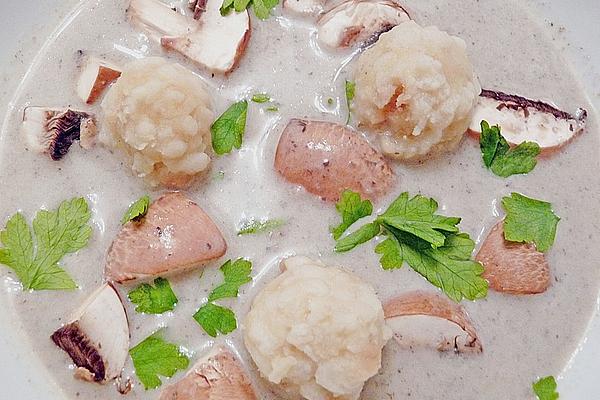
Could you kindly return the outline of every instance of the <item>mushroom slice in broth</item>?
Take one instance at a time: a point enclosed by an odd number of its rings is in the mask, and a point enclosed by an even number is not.
[[[199,360],[181,380],[165,388],[160,395],[160,400],[194,400],[199,399],[222,400],[256,400],[257,397],[244,369],[239,360],[232,352],[224,347],[219,346],[208,354]]]
[[[80,99],[88,104],[93,104],[98,100],[104,91],[109,85],[120,77],[121,73],[120,68],[110,63],[95,57],[87,57],[84,62],[80,76],[77,85],[77,92]]]
[[[120,283],[141,279],[148,279],[185,271],[203,265],[209,261],[220,257],[225,253],[227,246],[222,234],[209,216],[195,203],[179,192],[172,192],[164,195],[151,204],[146,215],[139,221],[131,221],[125,224],[109,248],[104,274],[107,280]]]
[[[53,333],[51,337],[55,344],[69,354],[77,368],[75,376],[84,380],[101,383],[107,382],[116,378],[120,375],[128,355],[129,343],[129,328],[126,313],[120,298],[115,289],[110,284],[104,284],[89,297],[80,309],[76,311],[70,322]]]
[[[176,51],[203,67],[212,72],[224,74],[231,72],[237,65],[246,48],[251,35],[250,17],[247,11],[239,13],[233,12],[225,16],[221,15],[220,10],[221,2],[217,0],[212,0],[197,4],[194,12],[196,19],[181,14],[173,10],[166,4],[158,0],[132,0],[128,12],[132,22],[145,30],[153,40],[161,44],[164,48]]]
[[[538,143],[543,152],[549,152],[560,148],[569,142],[586,128],[587,111],[580,108],[574,115],[558,109],[550,104],[500,92],[488,90],[483,90],[479,98],[469,130],[477,136],[481,133],[480,122],[485,119],[490,125],[499,125],[502,129],[502,134],[510,144],[517,145],[526,141]]]
[[[433,346],[439,351],[454,351],[460,353],[481,353],[482,345],[474,326],[463,307],[440,295],[419,291],[415,291],[398,296],[384,304],[384,311],[386,322],[394,333],[394,338],[401,346],[409,348],[424,346]]]
[[[321,44],[330,48],[341,48],[368,45],[377,40],[380,35],[397,25],[411,19],[406,10],[396,3],[388,0],[350,0],[338,5],[322,15],[318,21],[318,39]]]
[[[97,134],[96,120],[94,115],[83,111],[69,109],[61,109],[42,107],[27,107],[24,111],[21,132],[28,148],[41,154],[47,154],[55,161],[62,159],[68,152],[74,141],[79,140],[82,147],[87,148],[91,147]]]
[[[346,126],[334,123],[296,119],[292,119],[285,128],[280,138],[275,157],[275,169],[288,181],[302,186],[308,191],[328,201],[338,201],[342,190],[351,189],[370,199],[375,199],[384,195],[391,187],[395,179],[393,172],[383,156],[377,151],[356,131]]]
[[[489,282],[489,287],[495,291],[513,294],[536,294],[545,292],[550,284],[550,269],[544,254],[538,251],[534,244],[510,242],[504,239],[503,221],[499,221],[492,229],[482,245],[475,259],[484,266],[484,272],[482,276]]]

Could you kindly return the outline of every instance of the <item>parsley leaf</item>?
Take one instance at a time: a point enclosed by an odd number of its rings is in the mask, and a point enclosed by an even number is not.
[[[264,20],[268,19],[271,15],[271,11],[279,2],[279,0],[224,0],[220,9],[221,15],[225,16],[234,9],[237,12],[241,12],[245,10],[251,6],[253,9],[256,16],[260,19]]]
[[[194,314],[194,318],[197,322],[206,332],[206,333],[212,337],[216,337],[220,333],[225,335],[231,333],[237,328],[237,324],[235,314],[231,309],[216,305],[212,303],[208,303],[203,306]]]
[[[406,263],[449,297],[457,302],[465,298],[473,300],[487,296],[488,282],[481,277],[483,266],[471,259],[475,243],[467,234],[459,232],[457,226],[462,219],[455,217],[448,217],[435,214],[439,206],[435,200],[419,195],[409,198],[408,193],[403,193],[373,222],[365,225],[354,232],[338,240],[334,249],[339,252],[348,251],[382,233],[387,238],[375,247],[375,252],[381,256],[380,263],[385,270],[401,268]]]
[[[189,359],[180,349],[177,345],[166,342],[155,333],[128,351],[132,359],[136,374],[144,386],[146,390],[159,387],[162,383],[159,376],[171,377],[179,370],[187,369],[189,365]]]
[[[505,239],[512,242],[521,242],[534,243],[540,252],[545,252],[551,247],[554,242],[558,223],[560,219],[553,211],[550,203],[529,198],[518,193],[512,193],[510,197],[503,197],[502,204],[507,214],[504,223],[504,231]]]
[[[263,104],[261,103],[266,103],[270,101],[272,101],[271,100],[270,96],[265,93],[257,93],[252,96],[251,100],[256,103]]]
[[[150,202],[150,197],[147,195],[145,195],[130,205],[127,211],[122,218],[121,222],[123,225],[130,221],[134,220],[138,220],[145,216],[148,210]]]
[[[252,7],[256,16],[260,19],[264,20],[268,19],[271,15],[271,11],[279,2],[279,0],[252,0]]]
[[[238,296],[239,288],[243,285],[252,281],[251,275],[252,263],[244,259],[240,258],[232,262],[230,259],[222,265],[221,270],[224,276],[225,282],[214,289],[209,296],[208,302],[197,310],[193,317],[196,321],[206,332],[209,336],[216,337],[218,333],[225,334],[231,333],[237,328],[237,324],[235,314],[231,309],[214,304],[214,301],[226,298],[234,298]]]
[[[349,124],[351,119],[352,105],[352,103],[355,97],[355,91],[356,85],[354,82],[346,80],[345,83],[345,93],[347,106],[348,110],[348,114],[346,124]]]
[[[158,278],[154,280],[154,286],[146,283],[140,285],[130,292],[128,296],[131,302],[137,305],[136,310],[137,312],[150,314],[161,314],[167,311],[173,310],[178,301],[178,300],[172,289],[168,280],[163,278]]]
[[[505,153],[496,157],[493,162],[491,168],[492,172],[498,176],[506,178],[507,177],[518,174],[525,174],[533,170],[537,164],[536,158],[540,153],[540,148],[538,144],[533,142],[524,142]]]
[[[334,240],[338,240],[347,229],[358,220],[364,217],[372,215],[373,208],[372,203],[368,200],[362,201],[359,193],[354,192],[350,190],[345,190],[342,194],[339,201],[336,205],[336,209],[342,217],[342,222],[336,227],[331,228]]]
[[[241,147],[246,125],[248,102],[245,100],[232,104],[211,126],[212,145],[215,152],[219,155],[230,153],[234,147],[238,149]]]
[[[334,249],[337,252],[345,252],[349,251],[353,249],[359,245],[365,243],[369,241],[378,235],[381,231],[381,227],[378,222],[375,222],[364,225],[356,231],[338,240]]]
[[[553,376],[548,376],[540,379],[532,385],[534,392],[539,400],[556,400],[559,398],[559,394],[556,390],[557,388],[557,384]]]
[[[0,234],[0,240],[3,246],[0,250],[0,262],[13,270],[23,285],[24,289],[43,290],[52,290],[75,289],[77,285],[67,273],[57,264],[65,255],[76,252],[86,246],[92,234],[92,229],[88,224],[91,214],[87,203],[84,198],[75,198],[61,203],[58,209],[54,211],[40,210],[33,220],[33,230],[37,243],[35,243],[31,230],[22,214],[17,213],[8,220],[5,228]]]
[[[243,222],[238,232],[238,235],[244,235],[261,233],[266,232],[270,232],[286,224],[284,220],[279,219],[275,219],[257,220],[251,219],[251,220]]]
[[[214,289],[207,300],[210,302],[225,298],[234,298],[238,296],[239,288],[243,285],[252,281],[252,279],[250,275],[252,270],[252,264],[250,261],[240,258],[233,262],[229,260],[220,268],[224,276],[225,282]]]
[[[505,178],[517,174],[525,174],[533,170],[537,163],[536,157],[540,154],[540,148],[538,144],[533,142],[524,142],[511,149],[505,138],[501,134],[501,130],[499,126],[494,126],[490,127],[487,121],[482,121],[481,125],[480,146],[484,165],[492,171],[496,175]]]
[[[459,231],[456,225],[460,222],[460,218],[446,217],[433,214],[438,208],[438,203],[434,200],[420,195],[416,195],[410,200],[406,191],[400,195],[390,206],[386,212],[380,216],[380,220],[386,224],[397,229],[414,235],[428,242],[435,248],[444,245],[446,238],[445,232],[455,233]]]

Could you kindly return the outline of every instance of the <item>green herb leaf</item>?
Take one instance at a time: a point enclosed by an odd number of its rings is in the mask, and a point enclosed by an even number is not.
[[[536,157],[540,154],[540,148],[538,144],[533,142],[524,142],[512,149],[501,134],[501,130],[499,126],[494,126],[490,127],[487,121],[481,121],[481,127],[480,144],[484,165],[492,171],[496,175],[504,178],[518,174],[525,174],[533,170],[537,163]]]
[[[246,125],[248,102],[244,100],[233,104],[215,121],[211,127],[212,145],[215,152],[219,155],[230,153],[234,147],[238,149],[241,147]]]
[[[487,168],[490,168],[497,153],[505,153],[509,148],[509,146],[500,133],[500,127],[496,125],[491,127],[487,121],[483,120],[481,124],[480,147],[484,163]]]
[[[491,168],[492,172],[498,176],[506,178],[512,175],[521,174],[526,174],[533,170],[537,164],[536,158],[540,153],[540,148],[538,144],[533,142],[524,142],[502,155],[494,159]]]
[[[272,101],[271,100],[270,96],[265,93],[257,93],[252,96],[251,100],[256,103],[266,103],[270,101]]]
[[[173,310],[178,301],[178,300],[172,289],[168,280],[163,278],[158,278],[154,280],[154,286],[146,283],[140,285],[130,292],[128,296],[131,302],[137,305],[136,310],[137,312],[150,314],[161,314],[167,311]]]
[[[382,222],[397,229],[414,235],[428,242],[435,248],[444,245],[446,238],[446,233],[454,233],[458,232],[457,224],[460,223],[460,218],[440,216],[435,214],[438,208],[438,204],[435,200],[419,195],[417,195],[410,199],[407,192],[404,192],[396,199],[379,219]]]
[[[0,262],[13,270],[23,285],[24,289],[43,290],[61,290],[74,289],[78,286],[72,279],[58,264],[65,255],[76,252],[86,246],[92,233],[92,229],[88,224],[91,214],[87,203],[84,198],[75,198],[70,200],[62,202],[57,210],[53,211],[40,210],[33,221],[33,229],[37,243],[37,248],[34,252],[35,244],[31,231],[23,215],[18,212],[8,220],[5,229],[0,234],[0,240],[3,246],[0,250]]]
[[[240,258],[232,262],[230,259],[222,265],[221,270],[224,276],[225,282],[214,289],[208,299],[208,303],[204,305],[195,313],[193,317],[202,328],[212,337],[216,337],[218,333],[227,334],[238,328],[235,315],[231,309],[214,304],[214,301],[225,298],[233,298],[238,296],[239,288],[243,285],[252,281],[251,275],[252,263],[244,259]]]
[[[270,232],[286,224],[284,220],[278,219],[256,220],[252,219],[243,223],[242,223],[237,235],[241,235],[256,234],[266,232]]]
[[[225,335],[234,331],[237,327],[236,317],[233,311],[227,308],[216,305],[212,303],[208,303],[203,306],[194,314],[194,318],[197,322],[206,332],[206,333],[212,337],[216,337],[220,333]]]
[[[121,221],[122,224],[125,224],[130,221],[134,220],[138,220],[145,216],[148,210],[150,203],[150,197],[147,195],[145,195],[130,205],[127,211],[122,218]]]
[[[234,0],[234,10],[239,13],[240,12],[245,11],[248,6],[249,6],[250,2],[250,0]]]
[[[184,370],[188,368],[189,364],[189,358],[180,350],[179,346],[166,342],[155,333],[128,351],[132,359],[136,374],[144,386],[146,390],[159,387],[162,383],[158,375],[171,378],[178,370]]]
[[[342,222],[338,226],[331,229],[334,239],[338,240],[347,229],[358,220],[364,217],[372,215],[373,208],[372,203],[368,200],[361,200],[360,194],[347,189],[342,194],[339,201],[336,205],[336,209],[342,218]]]
[[[351,250],[360,245],[369,241],[380,234],[381,228],[380,223],[375,222],[364,225],[356,231],[337,241],[334,251],[339,252],[346,252]]]
[[[224,298],[234,298],[238,296],[239,288],[245,284],[253,281],[250,275],[252,270],[252,263],[246,259],[239,258],[233,262],[229,260],[220,268],[224,276],[225,282],[213,290],[208,299],[209,303]]]
[[[512,242],[521,242],[534,243],[540,252],[545,252],[551,247],[554,242],[558,223],[560,219],[553,211],[550,203],[529,198],[518,193],[512,193],[510,197],[503,197],[502,204],[507,214],[504,223],[504,231],[505,239]]]
[[[534,392],[539,400],[555,400],[559,399],[559,394],[556,390],[557,388],[557,384],[553,376],[548,376],[540,379],[532,385]]]
[[[234,0],[224,0],[220,9],[220,12],[222,16],[226,16],[227,15],[233,10],[234,6]]]
[[[345,89],[346,101],[348,110],[348,114],[346,124],[349,124],[351,119],[352,105],[352,103],[355,97],[355,92],[356,84],[353,82],[346,80],[345,83]]]
[[[279,0],[252,0],[252,7],[256,16],[260,19],[264,20],[268,19],[271,15],[271,11],[279,2]]]
[[[459,232],[457,226],[462,219],[455,217],[448,217],[435,214],[439,206],[435,200],[419,195],[409,198],[408,193],[403,193],[373,222],[365,225],[356,231],[337,241],[335,251],[348,251],[382,233],[388,237],[375,247],[375,252],[381,256],[380,261],[384,270],[399,269],[405,263],[428,280],[432,284],[441,289],[449,297],[457,302],[465,298],[473,300],[487,296],[488,282],[481,277],[483,266],[471,259],[474,247],[474,243],[467,234]]]
[[[279,111],[279,108],[276,106],[270,106],[265,109],[265,110],[271,112],[275,112]]]

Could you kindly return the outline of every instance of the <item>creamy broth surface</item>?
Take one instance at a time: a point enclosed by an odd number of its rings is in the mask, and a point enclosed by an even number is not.
[[[48,43],[19,90],[1,137],[0,179],[4,188],[0,201],[2,221],[20,209],[29,221],[40,207],[54,208],[64,199],[85,195],[93,211],[93,238],[85,249],[64,259],[62,263],[81,288],[71,292],[22,292],[13,274],[1,266],[3,295],[13,306],[23,332],[68,398],[121,399],[113,383],[102,386],[75,380],[69,357],[51,342],[50,336],[101,282],[106,251],[120,227],[120,219],[127,206],[146,192],[157,198],[162,191],[151,189],[131,172],[122,155],[98,146],[86,152],[76,144],[61,162],[27,151],[18,132],[23,109],[29,105],[86,108],[75,95],[79,50],[119,63],[150,55],[161,55],[179,62],[206,78],[218,115],[233,101],[266,91],[279,104],[279,112],[267,112],[264,105],[251,103],[243,148],[223,157],[215,157],[209,174],[186,192],[210,215],[223,232],[229,247],[226,257],[203,268],[169,279],[180,301],[174,311],[158,316],[137,314],[126,296],[131,287],[118,286],[129,316],[132,346],[163,326],[165,338],[188,349],[193,364],[213,343],[226,343],[239,353],[262,400],[275,398],[256,371],[241,341],[241,330],[215,340],[206,335],[191,317],[222,277],[217,268],[228,258],[246,257],[254,261],[254,283],[242,289],[239,299],[222,302],[235,310],[241,324],[255,294],[278,273],[279,260],[293,254],[306,255],[353,272],[374,286],[382,301],[412,289],[435,289],[409,267],[391,272],[382,271],[370,243],[346,254],[335,254],[328,227],[339,222],[334,206],[284,181],[273,169],[274,152],[280,133],[290,117],[302,117],[344,123],[346,112],[343,84],[352,74],[351,54],[329,54],[318,49],[312,22],[284,14],[279,7],[268,21],[252,20],[252,39],[238,69],[225,79],[210,76],[179,56],[164,52],[129,24],[125,15],[127,1],[84,1],[61,31]],[[466,137],[456,152],[413,166],[391,161],[397,175],[396,188],[373,206],[379,211],[401,192],[420,193],[438,200],[442,214],[462,217],[461,229],[481,242],[502,213],[500,198],[514,191],[550,202],[561,219],[556,240],[548,255],[553,277],[550,289],[540,296],[506,296],[491,291],[486,299],[463,303],[478,329],[485,350],[480,356],[439,353],[433,348],[402,350],[392,339],[385,348],[381,372],[366,384],[361,399],[402,399],[491,400],[532,398],[531,383],[541,376],[560,373],[581,338],[596,301],[599,283],[600,194],[599,131],[595,114],[591,111],[587,130],[559,153],[541,159],[533,173],[501,180],[483,168],[478,143]],[[577,81],[550,39],[516,1],[403,1],[413,18],[422,25],[434,25],[464,39],[483,87],[551,101],[571,113],[580,107],[593,111]],[[236,236],[240,221],[254,217],[283,218],[288,224],[271,234]],[[145,391],[136,378],[129,359],[123,376],[132,378],[134,388],[124,399],[157,399],[161,390]],[[181,372],[163,384],[181,379]],[[100,116],[100,106],[90,108]]]

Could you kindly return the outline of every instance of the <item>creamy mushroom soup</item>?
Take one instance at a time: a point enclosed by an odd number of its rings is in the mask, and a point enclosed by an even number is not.
[[[100,384],[73,377],[75,368],[72,359],[51,341],[51,334],[72,321],[73,312],[104,282],[107,250],[121,229],[121,217],[131,203],[147,193],[154,201],[169,190],[159,181],[139,178],[131,169],[131,154],[102,142],[86,150],[74,144],[58,162],[33,150],[20,133],[24,110],[30,106],[82,110],[95,115],[101,138],[109,133],[101,99],[90,106],[78,98],[76,85],[85,57],[94,56],[120,68],[137,59],[161,56],[197,74],[207,87],[206,92],[216,119],[234,102],[265,92],[271,99],[266,103],[249,101],[247,123],[241,148],[219,157],[207,146],[211,161],[203,176],[193,181],[184,194],[210,216],[228,244],[226,255],[213,254],[206,266],[167,276],[178,301],[174,310],[157,315],[137,313],[127,294],[141,282],[115,284],[128,316],[131,348],[159,329],[164,340],[182,346],[192,365],[211,349],[223,344],[239,357],[258,398],[271,399],[297,396],[283,394],[249,353],[244,340],[244,322],[256,295],[281,272],[280,261],[294,255],[305,256],[351,273],[373,287],[381,303],[417,289],[446,296],[406,264],[399,270],[383,271],[372,241],[347,253],[336,253],[329,228],[340,223],[334,202],[324,200],[282,177],[273,166],[279,137],[292,118],[325,121],[344,125],[347,117],[345,81],[354,81],[354,69],[361,51],[327,49],[320,46],[315,19],[278,6],[266,21],[251,16],[251,37],[235,69],[227,75],[208,71],[179,52],[164,50],[146,29],[131,23],[127,15],[128,1],[83,1],[55,37],[51,37],[19,89],[1,137],[0,180],[4,186],[0,207],[4,222],[19,209],[29,223],[40,208],[55,209],[63,200],[82,195],[90,206],[92,233],[89,244],[60,263],[77,284],[77,290],[23,290],[14,272],[2,266],[3,300],[10,304],[32,349],[44,362],[67,399],[158,399],[166,386],[181,380],[188,371],[181,368],[172,378],[160,377],[163,386],[145,391],[129,356],[119,380]],[[396,177],[386,194],[373,200],[373,214],[381,214],[403,191],[437,199],[440,214],[461,217],[460,229],[481,245],[504,211],[500,200],[514,192],[549,202],[560,219],[555,242],[545,255],[550,270],[549,287],[542,293],[522,296],[489,289],[487,298],[461,302],[476,330],[482,352],[440,351],[435,343],[429,346],[402,346],[399,340],[389,340],[383,349],[381,368],[363,387],[361,399],[534,399],[531,384],[541,376],[558,375],[576,348],[594,308],[598,291],[599,227],[598,127],[595,115],[570,67],[537,22],[518,1],[424,1],[402,0],[402,5],[420,26],[434,26],[466,41],[466,50],[481,87],[547,101],[572,114],[580,107],[588,110],[587,128],[566,146],[539,157],[534,171],[502,179],[484,167],[478,140],[465,136],[454,151],[408,163],[390,157],[387,161]],[[239,297],[219,301],[235,312],[239,327],[228,335],[209,336],[192,317],[223,278],[219,268],[227,259],[251,259],[253,283],[241,287]],[[283,225],[263,234],[237,235],[244,222],[253,219],[283,220]],[[359,125],[355,114],[350,122],[376,150],[381,145],[377,132]],[[171,4],[191,19],[186,2]],[[382,327],[377,340],[389,339],[391,332]]]

